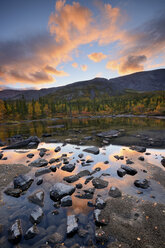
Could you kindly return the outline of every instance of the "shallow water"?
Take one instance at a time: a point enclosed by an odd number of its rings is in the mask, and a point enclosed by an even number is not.
[[[63,242],[69,247],[77,242],[82,246],[87,244],[90,237],[95,242],[94,233],[95,235],[95,224],[93,218],[93,208],[87,206],[87,200],[77,198],[76,195],[82,194],[84,189],[87,189],[93,187],[91,182],[84,186],[85,179],[88,177],[83,177],[72,184],[83,183],[83,190],[76,189],[75,193],[72,196],[73,207],[62,207],[58,210],[60,215],[52,215],[52,212],[55,208],[52,201],[49,196],[49,190],[51,186],[57,182],[64,182],[63,177],[75,174],[83,170],[88,170],[91,172],[96,168],[100,166],[101,170],[93,175],[95,177],[100,177],[109,182],[108,187],[104,189],[96,189],[92,200],[94,204],[96,196],[100,194],[103,199],[108,199],[108,191],[111,186],[116,186],[123,192],[121,193],[138,197],[141,201],[146,200],[153,202],[157,202],[165,204],[164,192],[164,188],[159,182],[152,179],[152,168],[159,168],[164,169],[160,162],[162,156],[165,156],[165,150],[161,149],[147,149],[147,152],[152,154],[146,156],[145,153],[140,153],[131,150],[127,147],[112,145],[100,148],[100,154],[96,155],[90,154],[82,151],[87,146],[79,146],[68,144],[63,147],[61,143],[57,144],[52,144],[40,143],[38,148],[47,148],[49,150],[43,158],[49,160],[52,158],[60,158],[62,154],[66,153],[71,163],[76,163],[76,169],[72,172],[66,172],[59,168],[55,173],[53,172],[43,175],[43,183],[39,186],[36,185],[36,177],[33,175],[38,168],[33,168],[28,174],[34,178],[34,182],[24,195],[18,198],[3,195],[4,205],[0,207],[0,223],[5,225],[3,248],[8,247],[13,247],[7,240],[7,231],[13,222],[18,218],[22,220],[23,234],[32,225],[29,219],[31,212],[36,205],[28,201],[27,197],[35,191],[40,189],[44,190],[45,194],[44,205],[43,209],[44,213],[44,218],[38,226],[39,228],[39,234],[34,238],[30,240],[24,240],[23,237],[20,244],[22,248],[31,247],[38,247],[42,244],[46,243],[48,236],[56,232],[64,232],[64,238]],[[28,166],[27,160],[31,162],[39,157],[39,150],[5,150],[3,155],[9,158],[5,161],[0,161],[0,164],[24,164]],[[84,238],[80,238],[77,233],[73,238],[66,238],[66,225],[67,215],[71,214],[75,214],[79,219],[79,228],[87,229],[90,233]],[[126,175],[122,178],[118,177],[117,170],[122,164],[126,164],[126,159],[129,158],[135,163],[129,166],[136,168],[138,172],[135,176]],[[150,187],[144,190],[140,189],[143,194],[138,194],[140,188],[136,188],[133,183],[135,179],[143,179],[144,177],[150,181]],[[93,162],[88,166],[82,167],[78,154],[83,153],[85,159],[93,159]],[[125,160],[116,160],[113,155],[123,155]],[[62,147],[60,153],[55,153],[54,150],[58,145]],[[36,155],[31,159],[26,157],[28,153],[33,153]],[[144,156],[144,162],[138,160],[138,156]],[[97,247],[107,247],[103,244],[97,244]],[[103,176],[102,173],[109,173],[111,176]],[[110,162],[108,164],[104,164],[105,160]],[[147,169],[147,174],[142,171]],[[111,242],[115,237],[110,237]]]

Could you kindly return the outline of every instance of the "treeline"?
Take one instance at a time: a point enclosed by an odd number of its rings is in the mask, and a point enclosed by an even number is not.
[[[43,118],[60,116],[69,115],[75,115],[114,114],[140,114],[161,115],[165,115],[165,90],[160,92],[146,93],[128,93],[124,95],[118,96],[111,96],[103,95],[97,98],[91,99],[88,97],[82,97],[78,99],[70,100],[55,100],[53,96],[42,97],[37,100],[27,101],[23,98],[18,100],[12,101],[4,101],[0,100],[0,120],[7,119],[17,120],[28,119],[36,119]]]

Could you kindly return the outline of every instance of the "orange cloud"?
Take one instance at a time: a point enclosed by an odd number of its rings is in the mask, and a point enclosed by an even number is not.
[[[88,55],[88,58],[95,62],[99,62],[106,58],[108,56],[105,55],[101,52],[97,53],[93,53]]]
[[[53,66],[48,65],[45,67],[45,71],[51,74],[53,74],[57,76],[69,76],[69,74],[63,71],[59,71],[52,67]]]
[[[87,67],[88,69],[87,65],[81,65],[82,72],[83,71],[87,71]]]
[[[78,65],[75,61],[73,64],[72,62],[72,67],[77,68],[78,68]]]

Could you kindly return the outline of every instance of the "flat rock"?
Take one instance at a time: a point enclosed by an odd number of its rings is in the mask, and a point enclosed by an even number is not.
[[[85,149],[82,151],[96,155],[99,154],[99,148],[97,147],[89,147]]]
[[[16,188],[8,188],[3,192],[7,195],[11,195],[10,196],[18,198],[18,196],[19,198],[22,192],[22,190],[18,188],[14,189]]]
[[[24,236],[25,240],[28,240],[34,238],[38,233],[39,235],[39,231],[36,225],[33,225],[33,226],[29,228],[26,232]]]
[[[138,152],[142,152],[140,153],[146,152],[146,148],[141,146],[131,146],[130,149],[133,150],[137,151]]]
[[[75,189],[75,187],[62,183],[57,183],[51,187],[50,192],[50,198],[54,200],[54,201],[58,201],[65,196],[70,195],[72,195],[74,193]]]
[[[48,161],[44,159],[39,158],[31,162],[28,166],[35,167],[43,167],[48,165]]]
[[[72,199],[70,195],[68,195],[64,197],[61,199],[61,206],[64,207],[72,206]]]
[[[90,175],[90,171],[88,170],[82,170],[84,171],[80,171],[77,175],[80,179],[81,178],[85,176],[89,176]]]
[[[40,223],[42,219],[44,214],[42,209],[38,206],[34,209],[33,210],[30,216],[30,220],[32,223],[33,224],[39,224]]]
[[[68,172],[72,172],[75,168],[75,165],[73,164],[67,164],[63,166],[62,165],[61,169]]]
[[[72,235],[76,232],[78,231],[78,221],[75,215],[70,215],[68,216],[67,217],[67,234],[68,236]]]
[[[22,234],[21,221],[22,220],[18,219],[13,223],[8,232],[8,239],[11,243],[16,244],[20,242],[22,237]]]
[[[75,175],[68,176],[63,178],[63,180],[69,183],[72,183],[78,180],[79,180],[79,176],[77,174]]]
[[[31,202],[40,206],[43,206],[44,204],[44,191],[43,190],[39,190],[35,192],[29,196],[28,195],[28,200]]]
[[[133,175],[137,174],[137,170],[129,166],[125,165],[121,165],[121,168],[126,171],[126,173],[133,176]]]
[[[109,191],[109,196],[114,197],[112,198],[117,198],[122,196],[121,191],[116,187],[112,186]]]
[[[24,175],[20,175],[16,177],[15,177],[13,181],[14,187],[15,188],[19,188],[23,191],[27,190],[31,185],[34,180],[33,181],[32,177]]]
[[[140,180],[135,180],[134,183],[135,186],[140,188],[147,189],[149,186],[149,181],[146,179],[142,179]]]
[[[108,186],[108,182],[102,179],[98,178],[94,178],[92,181],[93,186],[98,189],[106,188]]]
[[[46,168],[41,168],[36,171],[35,173],[35,177],[37,177],[51,172],[51,169],[48,167],[44,167]]]

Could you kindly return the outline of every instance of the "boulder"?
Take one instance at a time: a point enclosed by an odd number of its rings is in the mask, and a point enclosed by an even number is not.
[[[58,201],[65,196],[70,195],[72,195],[74,193],[75,189],[75,187],[65,184],[61,183],[56,183],[55,185],[51,187],[50,192],[50,198],[55,201]]]
[[[62,165],[61,169],[68,172],[72,172],[75,168],[75,165],[73,164],[67,164],[63,166]]]
[[[109,191],[109,196],[114,197],[112,198],[117,198],[122,196],[121,191],[116,187],[112,186]]]
[[[39,190],[35,192],[29,196],[28,195],[28,200],[31,202],[40,206],[43,206],[44,204],[44,191],[43,190]]]
[[[93,186],[98,189],[106,188],[108,186],[108,182],[102,179],[98,178],[94,178],[92,181]]]
[[[53,234],[49,236],[47,241],[48,243],[53,245],[62,243],[64,236],[63,238],[63,234],[62,236],[61,233],[56,232],[54,233]],[[54,246],[56,247],[60,247],[60,245],[58,246]]]
[[[9,242],[14,243],[12,244],[16,244],[20,242],[22,237],[22,234],[21,221],[22,220],[18,219],[13,223],[8,232],[8,238]]]
[[[28,240],[34,238],[38,233],[39,235],[39,231],[36,225],[33,225],[33,226],[29,228],[26,232],[24,236],[25,240]]]
[[[43,167],[48,165],[48,161],[44,159],[39,158],[31,162],[28,166],[35,167]]]
[[[79,158],[83,158],[84,154],[82,153],[81,152],[78,156]]]
[[[30,216],[30,220],[32,223],[33,224],[39,224],[40,223],[42,219],[44,214],[42,209],[38,206],[37,206],[32,212]]]
[[[70,195],[68,195],[64,197],[61,199],[61,206],[64,207],[72,206],[72,199]]]
[[[146,179],[142,179],[140,180],[135,180],[134,183],[135,186],[140,188],[147,189],[149,186],[149,181]]]
[[[126,164],[134,164],[134,162],[129,159],[127,159],[126,162]]]
[[[77,186],[75,187],[78,189],[80,189],[84,186],[80,183],[75,185]]]
[[[84,171],[80,171],[77,175],[80,179],[81,178],[85,176],[89,176],[90,175],[90,171],[88,170],[82,170]]]
[[[3,150],[10,149],[18,149],[26,147],[31,143],[33,143],[37,146],[40,142],[40,139],[36,136],[32,136],[27,139],[23,141],[18,142],[14,144],[8,146],[4,148],[3,149]]]
[[[99,148],[97,147],[89,147],[85,149],[82,151],[96,155],[99,154]]]
[[[34,180],[33,178],[32,180],[32,177],[24,175],[20,175],[16,177],[15,177],[13,181],[14,187],[15,188],[19,188],[23,191],[27,190],[31,185]]]
[[[134,176],[136,173],[137,175],[137,170],[129,166],[123,165],[121,165],[121,168],[126,171],[127,174]]]
[[[74,233],[78,231],[78,221],[75,215],[70,215],[68,216],[67,217],[67,235],[70,236],[74,234]]]

